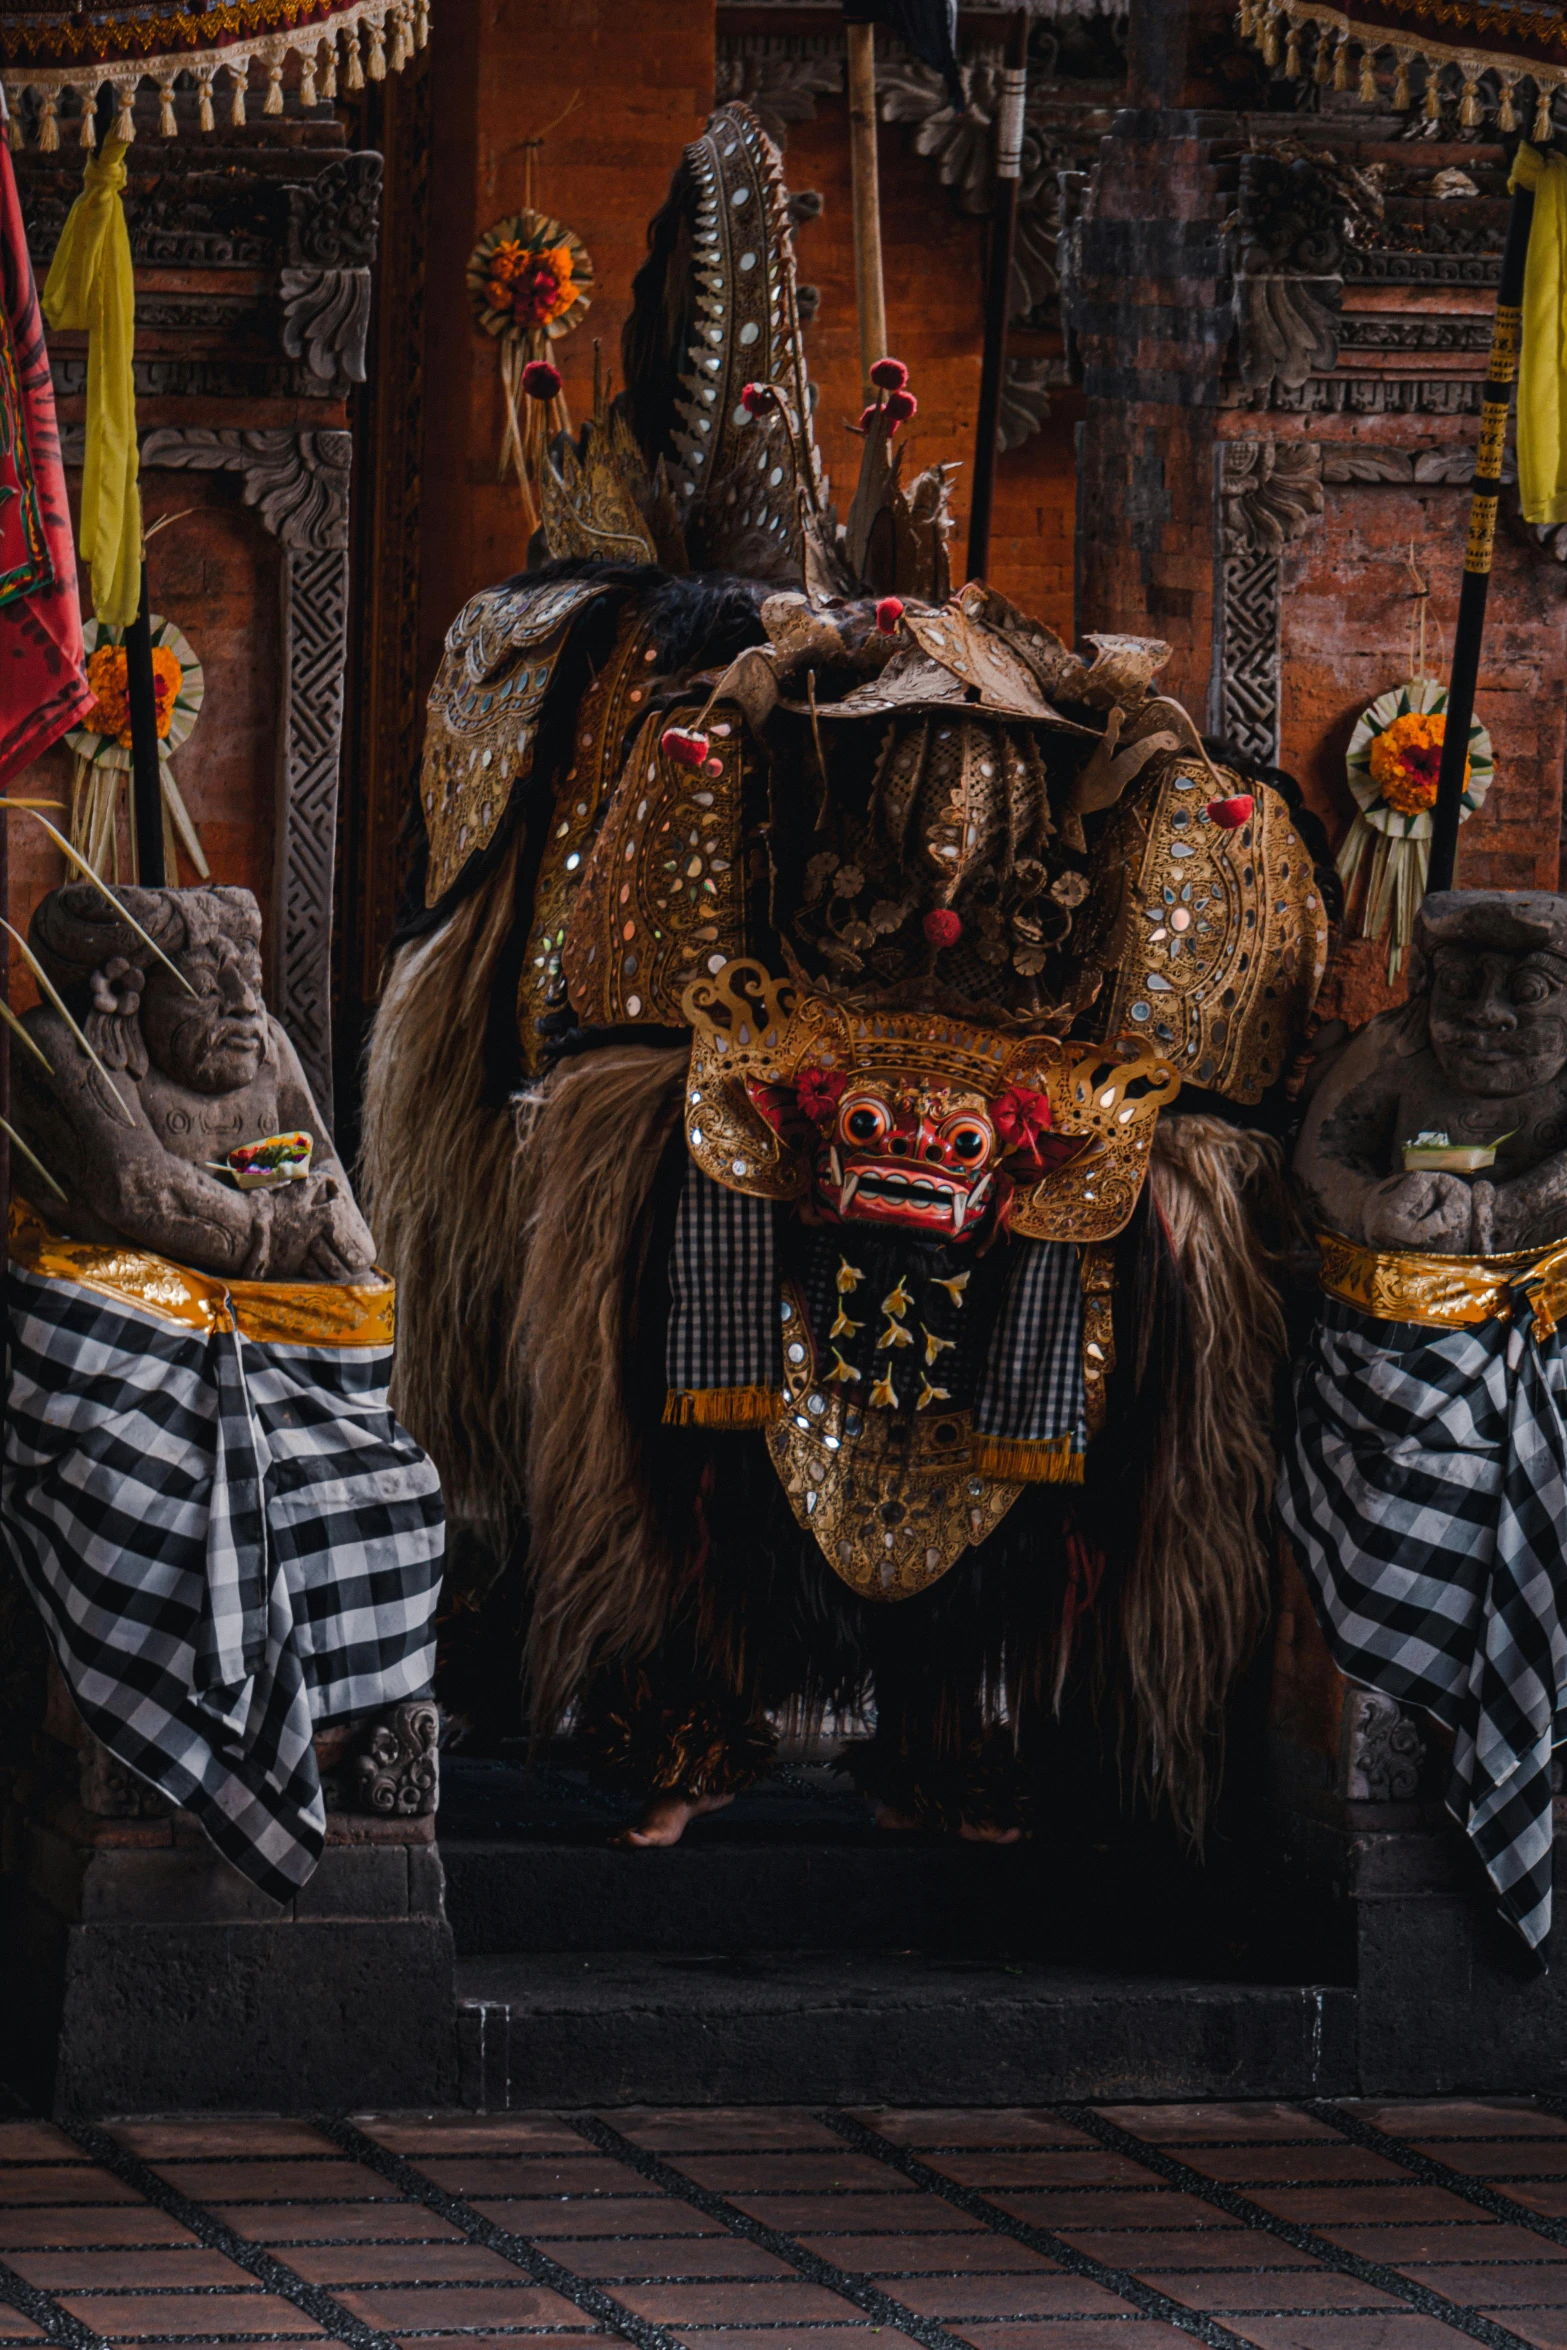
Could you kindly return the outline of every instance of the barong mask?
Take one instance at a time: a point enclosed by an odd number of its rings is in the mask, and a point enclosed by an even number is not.
[[[775,978],[754,962],[736,960],[687,988],[683,1011],[693,1030],[685,1138],[698,1167],[727,1189],[801,1203],[807,1215],[850,1223],[893,1225],[947,1239],[973,1237],[993,1219],[1021,1237],[1084,1241],[1111,1237],[1135,1205],[1159,1111],[1179,1084],[1171,1066],[1130,1042],[1100,1047],[1005,1031],[936,1013],[865,1012]]]
[[[1051,1135],[1052,1111],[1047,1093],[1015,1085],[994,1099],[977,1090],[907,1078],[862,1076],[815,1066],[802,1070],[791,1089],[748,1083],[748,1096],[765,1118],[811,1157],[813,1211],[831,1221],[894,1225],[951,1240],[974,1238],[993,1208],[1003,1217],[1018,1184],[1036,1182],[1049,1165],[1064,1165],[1088,1147],[1087,1138]]]

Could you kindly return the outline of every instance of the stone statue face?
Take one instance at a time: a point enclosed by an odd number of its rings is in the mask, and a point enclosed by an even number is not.
[[[201,1094],[218,1095],[253,1084],[266,1060],[268,1042],[259,947],[251,940],[217,932],[188,945],[173,959],[194,993],[186,994],[161,967],[153,965],[141,1010],[141,1025],[151,1063],[175,1084]]]
[[[1428,1036],[1443,1076],[1461,1093],[1501,1097],[1526,1093],[1553,1081],[1567,1065],[1567,959],[1541,946],[1524,952],[1457,940],[1439,945],[1432,956]]]

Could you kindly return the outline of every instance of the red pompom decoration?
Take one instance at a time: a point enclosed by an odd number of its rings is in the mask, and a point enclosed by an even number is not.
[[[992,1103],[992,1115],[997,1134],[1005,1150],[1010,1152],[1025,1151],[1037,1155],[1038,1138],[1052,1125],[1052,1113],[1048,1095],[1031,1089],[1012,1087]]]
[[[708,757],[710,745],[707,734],[671,726],[662,732],[659,743],[660,750],[672,763],[694,768],[701,767]]]
[[[864,408],[858,421],[857,429],[863,433],[869,431],[883,415],[879,404],[871,403]]]
[[[1248,822],[1254,811],[1254,797],[1249,794],[1240,794],[1232,797],[1216,799],[1207,804],[1206,812],[1213,823],[1223,829],[1236,829]]]
[[[880,359],[871,366],[869,373],[870,381],[880,389],[888,391],[900,391],[908,384],[909,370],[903,362],[895,357],[888,356]]]
[[[542,402],[552,401],[559,395],[562,387],[562,377],[559,370],[547,360],[532,360],[524,368],[521,380],[522,390],[526,396]]]
[[[795,1082],[796,1099],[804,1115],[823,1129],[831,1125],[836,1116],[838,1103],[847,1086],[846,1074],[811,1066],[799,1072]]]
[[[963,925],[960,917],[950,908],[937,908],[929,911],[923,917],[923,931],[928,942],[938,950],[954,946],[962,935]]]
[[[875,623],[879,632],[890,635],[894,633],[903,617],[905,608],[903,602],[894,595],[879,599],[875,607]]]
[[[883,415],[890,425],[895,426],[911,419],[917,413],[918,403],[916,396],[910,391],[901,388],[890,393],[884,404]]]
[[[773,410],[777,405],[777,394],[769,383],[751,382],[744,386],[741,396],[741,404],[749,416],[756,418]]]

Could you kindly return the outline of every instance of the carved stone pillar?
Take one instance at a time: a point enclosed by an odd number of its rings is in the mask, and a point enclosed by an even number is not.
[[[1212,732],[1266,766],[1279,764],[1282,550],[1323,513],[1321,447],[1301,441],[1226,440],[1216,450],[1219,544],[1215,583],[1212,680],[1208,722]]]
[[[317,1100],[331,1120],[331,919],[347,642],[351,436],[344,430],[294,432],[172,427],[149,432],[142,440],[143,469],[232,470],[242,477],[243,499],[283,549],[282,584],[283,679],[277,726],[274,1010],[294,1043]]]

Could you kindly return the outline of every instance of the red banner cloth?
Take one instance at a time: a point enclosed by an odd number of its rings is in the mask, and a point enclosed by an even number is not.
[[[48,354],[10,154],[0,139],[0,790],[71,727],[95,699],[87,683],[73,535],[61,457]]]

